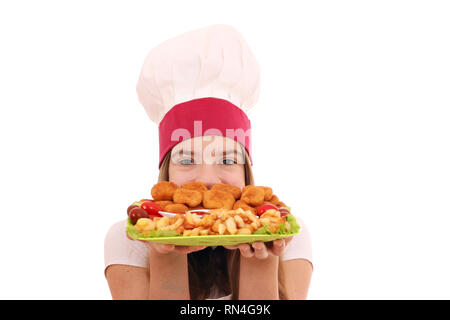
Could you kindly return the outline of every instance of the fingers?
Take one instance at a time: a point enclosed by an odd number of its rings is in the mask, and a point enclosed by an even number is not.
[[[225,248],[231,250],[239,249],[241,255],[247,258],[250,258],[254,256],[254,253],[250,245],[248,244],[241,244],[239,245],[232,245],[222,246]]]
[[[286,246],[284,239],[280,239],[273,241],[273,245],[271,249],[271,254],[278,256],[280,256],[284,253],[285,249],[285,244]]]
[[[186,254],[202,250],[206,248],[208,246],[175,246],[174,251],[181,254]]]
[[[269,253],[274,255],[279,256],[283,255],[286,249],[287,244],[293,239],[293,236],[282,239],[275,240],[274,239],[273,244],[271,248],[270,246]]]
[[[254,257],[258,259],[265,259],[271,254],[276,256],[280,256],[284,253],[287,243],[293,239],[291,237],[284,239],[279,239],[272,242],[266,242],[268,243],[260,242],[255,242],[251,244],[245,244],[228,246],[224,246],[225,248],[230,249],[239,249],[242,256],[246,258],[250,258]]]
[[[148,242],[148,244],[152,249],[161,254],[167,254],[172,252],[175,248],[175,246],[170,244],[164,244]]]
[[[289,236],[291,237],[288,237],[284,239],[285,241],[285,245],[287,245],[293,238],[293,236]]]
[[[266,247],[264,243],[262,242],[256,242],[252,244],[252,246],[254,250],[254,254],[255,258],[260,259],[266,259],[268,256],[268,252]]]
[[[238,245],[225,245],[227,246],[222,246],[225,248],[231,250],[237,249],[238,247]]]
[[[206,248],[208,246],[177,246],[170,244],[165,244],[150,242],[152,241],[136,240],[144,243],[160,254],[166,254],[174,252],[181,254],[187,254],[193,252],[202,250]],[[135,240],[130,237],[127,232],[126,234],[127,238],[131,240]]]
[[[249,244],[242,244],[240,245],[239,246],[240,252],[243,257],[248,258],[252,258],[254,256],[254,252]]]
[[[206,246],[177,246],[170,244],[166,244],[152,243],[151,246],[154,249],[159,253],[164,254],[173,253],[184,254],[188,254],[193,252],[202,250],[206,248]]]

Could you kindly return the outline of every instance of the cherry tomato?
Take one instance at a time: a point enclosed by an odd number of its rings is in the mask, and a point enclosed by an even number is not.
[[[162,215],[158,213],[155,214],[151,213],[153,214],[148,214],[148,217],[153,220],[153,218],[158,217],[164,217]]]
[[[143,209],[139,207],[135,207],[130,210],[129,217],[130,221],[134,226],[139,218],[149,218],[149,216],[147,212]]]
[[[161,207],[157,204],[149,201],[145,201],[141,204],[141,208],[145,210],[149,215],[158,216],[156,217],[161,217],[161,216],[158,211],[162,211]]]
[[[140,206],[133,204],[131,205],[127,208],[127,215],[129,216],[131,209],[138,207]]]
[[[259,216],[260,216],[266,211],[270,209],[274,209],[278,211],[279,210],[278,207],[272,204],[265,204],[258,207],[257,214]]]

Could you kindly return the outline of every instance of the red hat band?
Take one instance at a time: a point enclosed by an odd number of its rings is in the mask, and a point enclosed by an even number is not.
[[[202,136],[221,136],[230,138],[242,144],[248,152],[251,163],[251,126],[250,121],[244,112],[239,108],[227,100],[210,97],[187,101],[176,105],[169,110],[159,124],[159,139],[160,151],[159,168],[165,156],[172,148],[180,142],[192,138]]]

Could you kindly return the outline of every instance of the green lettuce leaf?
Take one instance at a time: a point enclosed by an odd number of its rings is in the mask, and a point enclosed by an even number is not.
[[[254,234],[269,234],[267,235],[274,234],[282,234],[280,235],[287,234],[293,234],[297,233],[300,229],[300,227],[297,222],[295,218],[292,214],[288,214],[290,215],[286,215],[286,221],[288,222],[290,226],[290,230],[286,232],[285,229],[286,225],[284,223],[280,224],[279,228],[272,233],[270,229],[269,225],[266,224],[264,225],[253,233]]]
[[[301,227],[297,222],[295,218],[292,214],[290,214],[286,216],[286,221],[290,224],[290,228],[289,233],[295,234],[296,233],[300,230]]]

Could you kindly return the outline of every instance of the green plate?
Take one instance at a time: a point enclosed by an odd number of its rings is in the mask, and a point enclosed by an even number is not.
[[[175,235],[176,231],[164,232],[156,232],[151,235],[146,235],[138,232],[128,219],[127,222],[127,232],[131,239],[149,241],[166,244],[171,244],[183,246],[212,246],[233,245],[245,243],[262,242],[267,242],[292,236],[297,234],[301,231],[301,226],[297,224],[294,216],[290,215],[289,222],[291,226],[291,232],[287,233],[278,233],[270,234],[267,230],[265,234],[237,235],[215,235],[193,236],[189,236]]]

